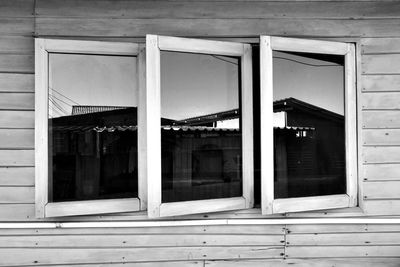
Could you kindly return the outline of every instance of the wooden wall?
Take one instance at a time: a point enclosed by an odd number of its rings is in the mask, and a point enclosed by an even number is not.
[[[129,266],[179,266],[211,266],[215,267],[264,266],[362,266],[366,267],[381,266],[400,266],[400,225],[381,225],[355,224],[353,225],[245,225],[162,227],[139,228],[43,229],[0,229],[0,266],[66,266],[71,263],[80,266]]]
[[[352,1],[304,0],[283,1],[253,0],[171,0],[167,1],[89,0],[1,0],[0,5],[0,221],[37,221],[34,217],[34,70],[33,37],[128,41],[143,41],[145,34],[158,34],[178,36],[220,38],[245,38],[256,40],[260,34],[351,41],[357,42],[359,54],[358,96],[359,108],[359,171],[361,203],[365,214],[356,209],[289,214],[288,217],[339,217],[400,215],[400,2],[393,0],[356,0]],[[158,266],[244,266],[285,266],[289,264],[296,266],[320,266],[319,257],[330,257],[323,262],[332,266],[400,266],[400,227],[396,225],[263,225],[265,226],[148,228],[124,229],[28,229],[22,230],[0,229],[0,266],[71,264],[98,266],[112,262],[114,267],[129,261],[123,266],[139,266],[132,262],[162,261]],[[262,218],[258,209],[181,217],[173,219]],[[135,213],[65,218],[60,220],[90,221],[95,220],[146,220],[146,213]],[[144,263],[140,266],[153,266],[153,263]]]

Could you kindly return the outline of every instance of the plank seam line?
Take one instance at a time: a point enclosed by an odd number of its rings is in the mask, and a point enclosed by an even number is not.
[[[52,222],[18,223],[0,223],[0,229],[15,228],[98,228],[121,227],[152,227],[175,226],[194,226],[217,225],[282,225],[289,224],[287,225],[296,224],[400,224],[400,219],[394,219],[382,218],[378,219],[374,218],[315,218],[310,219],[305,219],[227,219],[205,220],[154,221],[106,222]]]

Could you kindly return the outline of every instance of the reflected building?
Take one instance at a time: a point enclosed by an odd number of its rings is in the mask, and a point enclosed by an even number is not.
[[[49,126],[51,127],[53,154],[51,158],[53,189],[55,201],[135,197],[137,193],[138,162],[137,157],[137,107],[85,106],[73,106],[72,115],[49,119]],[[234,109],[180,120],[161,118],[162,154],[162,201],[167,202],[234,197],[242,195],[242,137],[240,123],[240,109]],[[345,192],[345,155],[344,116],[293,98],[274,101],[274,153],[275,175],[275,198],[336,194]]]

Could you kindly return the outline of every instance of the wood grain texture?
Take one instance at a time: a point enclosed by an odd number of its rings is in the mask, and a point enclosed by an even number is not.
[[[0,72],[14,72],[33,73],[34,71],[34,59],[33,55],[18,55],[0,54]]]
[[[366,54],[393,53],[399,53],[400,51],[400,38],[364,38],[362,39],[361,40],[361,44],[362,54]]]
[[[344,233],[340,234],[336,233],[328,234],[290,234],[286,236],[286,244],[290,246],[335,246],[346,245],[363,246],[374,245],[400,245],[400,233],[395,233]]]
[[[366,92],[371,91],[400,91],[400,75],[363,75],[361,81],[362,91]]]
[[[372,258],[364,259],[358,258],[354,259],[348,258],[346,259],[296,259],[274,260],[241,260],[233,261],[235,260],[227,261],[206,261],[205,264],[206,267],[240,267],[244,266],[255,267],[290,267],[317,267],[321,266],[348,267],[373,267],[377,266],[388,267],[398,267],[399,258]]]
[[[0,128],[30,128],[30,129],[34,128],[34,112],[32,111],[4,111],[0,110]]]
[[[34,0],[2,0],[0,3],[0,17],[33,17],[34,9]]]
[[[332,233],[330,234],[339,233],[360,233],[367,232],[368,228],[368,224],[355,224],[351,225],[329,224],[324,225],[318,224],[306,224],[304,225],[289,225],[285,228],[287,228],[287,233],[290,234],[327,234]]]
[[[376,145],[387,145],[385,146],[392,145],[400,145],[400,129],[365,129],[362,131],[362,135],[363,145],[369,145],[367,146]]]
[[[142,227],[106,228],[55,228],[47,229],[43,228],[7,229],[0,229],[0,236],[4,236],[11,235],[16,236],[23,235],[27,236],[34,235],[83,235],[81,234],[91,235],[154,235],[180,235],[184,234],[191,235],[255,235],[266,235],[270,236],[273,235],[282,237],[285,232],[284,225],[205,225],[203,226],[183,226],[177,227],[173,226],[157,227]]]
[[[2,259],[0,266],[17,266],[35,264],[74,264],[97,263],[107,263],[112,262],[117,263],[130,262],[153,261],[184,260],[226,259],[253,258],[280,258],[283,251],[283,247],[276,247],[255,246],[251,247],[184,247],[177,249],[175,247],[145,248],[105,248],[101,249],[95,248],[91,249],[85,248],[73,249],[67,249],[59,248],[51,249],[51,254],[58,256],[56,257],[49,257],[50,250],[45,248],[37,248],[33,249],[25,248],[14,248],[0,249],[0,258]]]
[[[380,109],[378,110],[389,109],[387,110],[393,109],[397,110],[400,109],[400,92],[382,92],[378,93],[363,93],[361,99],[362,109],[366,110],[369,109]]]
[[[387,147],[366,147],[362,148],[362,152],[363,156],[362,161],[369,164],[374,163],[400,163],[400,147],[396,146],[389,146]]]
[[[362,112],[361,118],[362,128],[366,129],[371,128],[389,129],[392,128],[400,128],[400,111],[395,110],[385,111],[368,111],[366,110]]]
[[[34,184],[34,167],[1,167],[0,170],[0,185],[3,186],[33,186]]]
[[[369,165],[364,165],[361,173],[362,177],[360,178],[374,181],[385,180],[400,180],[400,164],[383,164],[375,165],[377,164],[373,164]]]
[[[0,73],[0,92],[34,92],[34,74],[26,74],[4,73]]]
[[[304,20],[300,19],[151,19],[147,20],[141,19],[107,19],[59,18],[39,18],[36,19],[36,34],[40,36],[55,36],[59,35],[68,36],[101,36],[140,37],[149,33],[161,35],[182,36],[192,37],[195,36],[234,36],[253,37],[268,33],[270,35],[293,36],[335,37],[336,36],[351,36],[355,37],[366,36],[373,37],[396,36],[398,33],[397,29],[400,25],[400,19],[343,20],[327,19]]]
[[[32,93],[1,93],[0,91],[0,109],[5,110],[33,110],[34,108],[34,94]]]
[[[8,203],[16,204],[17,203],[23,203],[27,204],[30,203],[34,203],[34,187],[10,187],[4,186],[6,187],[0,187],[0,202],[1,204]]]
[[[378,182],[365,182],[363,183],[364,191],[364,196],[362,197],[369,199],[400,199],[400,181],[380,181]]]
[[[201,261],[171,261],[165,262],[150,262],[128,263],[109,263],[87,264],[79,264],[80,267],[203,267],[203,262]],[[52,267],[69,267],[72,265],[47,265],[45,266]]]
[[[0,149],[33,149],[34,147],[34,131],[31,129],[0,129]]]
[[[13,36],[1,36],[0,39],[0,53],[17,54],[29,54],[33,53],[33,37]]]
[[[11,247],[16,248],[29,247],[54,248],[58,247],[67,248],[102,248],[113,247],[117,248],[130,247],[188,247],[195,246],[199,247],[222,246],[280,246],[284,241],[283,235],[235,235],[231,234],[223,235],[208,234],[198,235],[185,234],[181,235],[171,234],[162,234],[158,235],[154,234],[147,235],[143,234],[118,234],[109,235],[105,234],[99,235],[89,235],[85,234],[75,235],[58,235],[10,236],[0,236],[0,247]]]
[[[400,200],[365,200],[364,203],[364,212],[369,215],[400,215]]]
[[[286,249],[286,256],[289,258],[313,258],[330,257],[334,258],[345,257],[398,257],[400,254],[400,246],[377,246],[373,245],[369,246],[346,246],[340,245],[342,246],[288,246]]]
[[[35,213],[34,204],[0,204],[0,221],[30,221],[35,220]]]
[[[0,17],[0,34],[4,35],[13,36],[31,36],[34,31],[34,19],[32,18],[21,18],[17,17],[11,18]]]
[[[362,58],[362,73],[365,74],[400,74],[400,54],[384,54],[382,55],[364,55]]]
[[[167,18],[284,18],[372,18],[396,18],[400,17],[399,8],[396,2],[385,2],[381,3],[376,1],[359,3],[355,2],[338,2],[334,1],[330,2],[292,1],[283,2],[267,1],[259,1],[250,3],[247,1],[237,1],[234,3],[227,1],[201,1],[197,2],[193,1],[129,1],[121,0],[115,1],[105,0],[89,1],[75,0],[71,1],[53,0],[38,0],[36,6],[36,14],[40,17],[74,17],[107,18],[134,18],[138,19]]]
[[[0,166],[34,166],[34,150],[0,150]]]
[[[387,232],[400,232],[400,225],[396,224],[354,224],[350,225],[336,224],[328,224],[324,225],[318,224],[309,224],[311,225],[305,224],[307,225],[288,225],[287,230],[288,234],[325,234],[356,233],[365,233],[372,232],[370,233]]]

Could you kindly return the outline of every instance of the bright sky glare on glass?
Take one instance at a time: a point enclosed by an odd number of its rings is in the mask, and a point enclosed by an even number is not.
[[[68,54],[49,54],[49,80],[50,104],[53,108],[53,117],[65,116],[71,114],[72,105],[137,106],[136,57],[130,57]],[[162,73],[168,73],[169,80],[163,80],[163,91],[168,92],[168,95],[163,96],[163,116],[173,119],[182,119],[217,112],[223,107],[228,110],[238,106],[238,99],[228,92],[238,91],[238,84],[237,80],[238,74],[234,58],[231,64],[219,64],[228,58],[188,54],[174,56],[175,53],[164,52],[162,56],[161,65]],[[332,111],[344,115],[343,90],[344,67],[331,62],[303,57],[281,52],[274,52],[274,100],[292,97]],[[184,84],[192,83],[196,90],[186,91]],[[180,110],[175,108],[181,101],[185,101],[185,108]],[[281,58],[285,58],[318,66],[311,66],[287,60]],[[169,68],[172,62],[177,68]],[[202,92],[199,96],[194,92]],[[227,88],[223,90],[215,88]]]
[[[49,57],[49,99],[50,111],[53,111],[52,117],[71,115],[72,105],[105,106],[117,106],[136,107],[138,95],[137,87],[136,66],[137,58],[128,56],[113,56],[93,55],[71,54],[57,54],[51,53]]]

